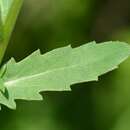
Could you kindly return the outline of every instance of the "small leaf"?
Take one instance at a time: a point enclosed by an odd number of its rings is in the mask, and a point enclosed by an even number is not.
[[[38,92],[45,91],[58,91],[71,90],[69,86],[78,83],[86,82],[91,81],[97,81],[99,76],[105,73],[114,69],[130,55],[130,47],[128,44],[120,42],[107,42],[100,44],[96,44],[95,42],[91,42],[91,43],[83,45],[79,47],[75,48],[71,48],[71,46],[64,47],[62,48],[56,49],[43,55],[41,55],[39,51],[34,52],[34,53],[20,62],[16,63],[13,59],[9,61],[6,65],[7,66],[6,71],[3,76],[2,79],[6,88],[6,96],[1,93],[0,94],[0,103],[5,105],[13,109],[17,108],[14,99],[33,100],[42,100],[42,96]]]

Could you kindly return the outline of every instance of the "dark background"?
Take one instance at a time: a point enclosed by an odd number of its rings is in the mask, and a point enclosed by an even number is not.
[[[118,40],[130,43],[130,0],[25,0],[24,4],[21,11],[8,47],[4,61],[5,63],[10,57],[14,57],[17,61],[21,60],[40,47],[42,54],[55,48],[64,46],[70,44],[75,47],[93,40],[99,42],[113,40]],[[98,82],[92,82],[71,86],[73,92],[48,92],[40,93],[44,96],[44,101],[34,101],[30,102],[17,100],[17,110],[14,111],[2,106],[2,111],[0,111],[0,130],[130,130],[130,80],[130,58],[121,65],[119,69],[100,77]]]

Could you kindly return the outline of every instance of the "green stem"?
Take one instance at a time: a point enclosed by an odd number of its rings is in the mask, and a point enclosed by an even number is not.
[[[16,20],[22,4],[23,2],[23,0],[14,0],[9,10],[7,18],[5,22],[5,24],[4,22],[1,30],[0,28],[0,33],[2,36],[0,37],[2,37],[0,41],[0,65],[2,61],[4,55],[9,42],[10,37],[15,24]]]

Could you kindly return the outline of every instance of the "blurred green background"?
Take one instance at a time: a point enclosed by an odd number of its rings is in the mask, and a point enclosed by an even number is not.
[[[118,40],[130,43],[130,0],[58,0],[25,0],[24,4],[21,11],[18,19],[3,62],[7,62],[10,57],[14,57],[18,61],[27,56],[40,47],[42,54],[55,48],[64,46],[70,44],[75,47],[93,40],[99,42],[111,40]],[[0,129],[3,130],[130,130],[130,67],[130,59],[129,59],[122,64],[121,64],[119,69],[100,77],[98,82],[91,82],[72,86],[72,92],[48,92],[40,93],[44,96],[44,101],[34,101],[30,102],[17,100],[17,110],[13,111],[5,107],[0,112]]]

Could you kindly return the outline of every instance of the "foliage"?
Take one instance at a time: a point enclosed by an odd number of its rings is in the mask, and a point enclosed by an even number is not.
[[[44,55],[40,55],[39,50],[24,60],[18,63],[15,63],[15,60],[12,59],[1,69],[0,74],[1,75],[0,80],[0,91],[1,89],[0,100],[1,104],[7,105],[9,107],[15,109],[16,106],[14,101],[15,99],[38,100],[42,99],[38,92],[47,91],[70,90],[69,86],[81,82],[97,80],[97,77],[111,70],[116,68],[118,64],[119,64],[125,59],[129,56],[129,46],[123,43],[118,42],[116,43],[105,43],[101,45],[97,45],[93,42],[86,45],[73,49],[69,46],[64,48],[58,49]],[[6,0],[0,0],[1,22],[1,43],[5,46],[0,48],[4,50],[1,50],[1,60],[8,42],[9,36],[13,27],[16,18],[19,11],[19,8],[23,0],[12,1]],[[43,87],[45,83],[46,87]]]
[[[39,100],[43,99],[42,98],[38,93],[42,91],[47,91],[70,90],[69,86],[77,83],[91,81],[98,80],[98,76],[99,76],[107,72],[116,68],[118,64],[119,64],[123,61],[129,56],[130,52],[130,48],[127,44],[119,42],[108,42],[100,44],[99,45],[94,42],[87,44],[77,48],[72,49],[70,46],[54,50],[44,55],[40,55],[39,51],[37,51],[22,61],[18,63],[15,63],[14,59],[12,59],[5,65],[4,70],[4,74],[1,74],[1,91],[5,85],[5,89],[0,95],[0,103],[6,105],[11,108],[15,108],[15,104],[14,99],[38,100]],[[103,52],[108,52],[106,53]]]
[[[3,130],[13,128],[21,130],[22,129],[26,130],[30,129],[36,129],[40,130],[44,128],[47,129],[66,129],[68,130],[69,128],[78,130],[81,129],[90,129],[94,130],[115,129],[113,130],[122,129],[129,129],[129,96],[129,63],[128,58],[127,62],[123,63],[118,70],[101,77],[102,78],[98,82],[85,84],[86,88],[80,87],[84,85],[80,84],[76,92],[75,89],[77,88],[74,86],[72,92],[61,92],[61,95],[55,99],[55,95],[48,96],[44,94],[45,100],[42,107],[42,103],[25,103],[20,102],[19,105],[20,106],[15,112],[8,110],[0,112],[2,118],[0,119],[1,123],[1,127]],[[48,3],[53,1],[30,0],[30,8],[26,8],[21,17],[20,21],[18,21],[17,29],[13,36],[11,40],[10,48],[12,52],[7,51],[9,57],[13,56],[21,59],[31,52],[37,48],[39,48],[43,51],[46,51],[50,49],[55,48],[58,46],[63,46],[63,38],[71,43],[70,40],[74,41],[74,43],[79,45],[87,40],[93,39],[102,41],[100,34],[104,39],[108,39],[103,35],[104,29],[109,30],[108,27],[112,22],[108,23],[108,18],[106,23],[100,25],[96,23],[95,18],[90,16],[97,15],[99,11],[95,7],[95,11],[88,3],[92,3],[96,0],[89,1],[91,0],[76,0],[77,6],[73,0],[67,1],[69,0],[62,0],[62,2],[58,1],[53,3],[57,10],[56,11],[50,9],[50,5],[48,11]],[[5,84],[5,76],[10,70],[6,68],[8,68],[9,62],[0,70],[0,80],[1,92],[7,99],[8,95],[8,88]],[[2,39],[3,30],[3,21],[1,16],[0,19],[0,37],[2,41],[0,43],[0,61],[1,61],[7,47],[7,45],[11,31],[8,30],[8,38]],[[97,31],[103,34],[98,33],[96,38],[92,36],[90,39],[87,33],[86,26],[89,26],[92,30],[96,28],[92,24],[94,23],[98,26]],[[31,56],[22,61],[17,63],[12,64],[12,68],[14,68],[19,64],[20,64]],[[13,13],[19,12],[18,5]],[[116,25],[120,26],[119,21],[121,20],[117,19]],[[109,19],[113,18],[116,19],[112,13]],[[40,13],[34,14],[37,9],[41,12]],[[12,25],[15,23],[16,14],[13,20]],[[47,8],[45,8],[41,11],[42,4]],[[115,40],[120,39],[122,40],[120,36],[117,36]],[[84,38],[83,42],[81,42],[80,36]],[[85,11],[86,6],[89,6],[88,10]],[[89,13],[89,17],[83,14]],[[29,20],[32,15],[34,19]],[[84,2],[84,6],[79,6]],[[7,26],[11,28],[10,30],[14,27],[12,26]],[[56,34],[52,38],[52,33]],[[56,75],[52,75],[52,80]],[[72,5],[70,6],[70,1],[72,1]],[[103,3],[103,9],[106,9]],[[41,57],[45,56],[40,54],[40,58]],[[98,0],[98,8],[100,2]],[[65,2],[65,10],[63,8]],[[98,53],[95,57],[99,57]],[[56,95],[60,94],[56,91]],[[4,3],[8,0],[3,0]],[[28,16],[29,11],[31,16]],[[102,19],[105,16],[101,15]],[[44,19],[43,21],[44,16],[48,16]],[[48,104],[48,99],[49,101],[51,105]],[[19,7],[22,5],[18,3]],[[42,85],[45,89],[44,83]],[[70,90],[69,85],[68,84],[68,89]],[[120,4],[123,6],[126,4]],[[106,16],[104,11],[102,11],[104,14]],[[46,22],[46,18],[49,18]],[[91,21],[91,25],[88,21]],[[113,34],[109,32],[109,35]],[[74,6],[73,10],[71,7]],[[124,10],[127,9],[122,7]],[[28,3],[29,0],[25,2]],[[121,1],[116,1],[119,3]],[[9,13],[7,11],[5,14]],[[51,17],[53,11],[54,13]],[[83,15],[81,19],[81,14]],[[125,21],[123,16],[123,21]],[[122,39],[125,41],[127,39]],[[105,50],[104,54],[107,52]],[[38,92],[37,95],[40,96]],[[32,121],[36,124],[30,122]],[[10,4],[7,5],[10,7]],[[3,59],[6,61],[6,58]],[[11,0],[8,2],[12,2]],[[56,3],[60,3],[59,5]],[[116,8],[114,5],[114,9]],[[68,8],[72,10],[68,10]],[[50,32],[50,28],[52,29]],[[111,50],[108,52],[112,52]],[[15,103],[13,107],[14,109]],[[26,108],[25,104],[27,104]],[[60,120],[56,119],[60,118]],[[30,11],[32,10],[35,12]]]
[[[15,110],[16,105],[14,101],[15,99],[34,100],[41,100],[42,98],[39,92],[44,91],[57,91],[70,90],[70,85],[78,83],[96,80],[101,75],[115,68],[123,61],[129,56],[129,45],[121,42],[109,42],[98,44],[93,42],[76,48],[72,48],[69,46],[57,49],[54,50],[43,55],[38,51],[34,52],[34,53],[23,60],[19,62],[15,62],[13,58],[0,69],[0,103],[5,105]],[[129,129],[129,83],[128,85],[129,78],[129,74],[128,69],[129,63],[125,62],[117,72],[116,74],[110,75],[105,79],[98,82],[93,85],[88,86],[86,87],[88,92],[86,92],[76,95],[76,103],[79,104],[70,108],[70,104],[68,110],[72,112],[64,112],[64,119],[67,114],[73,113],[74,120],[79,121],[80,125],[84,122],[87,129],[93,128],[102,130],[111,128],[115,130],[120,129]],[[14,24],[22,2],[22,0],[1,0],[0,3],[1,10],[0,15],[0,63],[7,47],[8,41]],[[40,124],[38,118],[38,122],[29,126],[29,123],[25,124],[25,118],[23,118],[24,126],[25,127],[21,126],[22,129],[28,129],[27,125],[28,126],[38,129],[39,125],[43,124],[46,129],[51,127],[55,130],[55,127],[59,128],[59,121],[57,127],[55,122],[51,120],[51,126],[49,122],[47,127],[45,122]],[[20,108],[25,111],[24,115],[28,114],[30,119],[33,115],[36,119],[37,112],[35,112],[31,109],[27,110],[23,109],[26,106]],[[89,113],[87,116],[81,112],[84,106],[83,100],[87,105],[84,111]],[[86,116],[85,120],[81,117],[77,116],[77,108],[79,108],[79,114]],[[78,129],[78,123],[72,124],[73,128]],[[17,126],[22,122],[19,116],[19,120],[17,120]],[[75,98],[70,96],[68,102],[73,103],[71,98]],[[55,110],[53,105],[46,110],[53,109]],[[74,30],[73,31],[72,35],[78,37],[74,33],[76,29]],[[59,103],[60,106],[65,106],[66,104]],[[78,14],[80,19],[80,15],[83,11],[81,6],[82,11]],[[5,116],[5,115],[1,117],[3,122]],[[17,43],[22,43],[21,46],[23,46],[23,42],[21,41]],[[29,112],[34,114],[30,117]],[[88,105],[86,102],[91,99]],[[44,105],[44,111],[46,111],[45,104]],[[9,123],[14,121],[9,119]],[[77,30],[78,34],[83,34],[78,31]],[[92,87],[90,92],[89,89],[90,86]],[[92,126],[89,127],[89,121]],[[62,13],[58,20],[62,17]],[[44,34],[39,32],[41,36]],[[61,98],[61,102],[65,101]],[[58,104],[57,99],[55,104]],[[6,117],[6,124],[8,122]],[[70,36],[69,32],[68,30],[68,35]],[[18,117],[17,113],[15,117]],[[23,113],[20,115],[24,116]],[[86,118],[89,120],[85,121]],[[57,33],[62,33],[57,31]],[[32,44],[34,42],[29,42]],[[75,116],[79,118],[76,119]],[[75,16],[71,15],[70,17]],[[46,118],[49,119],[49,116]],[[77,19],[77,23],[79,22]],[[43,108],[41,111],[43,112]],[[57,15],[56,18],[57,21]],[[42,119],[43,122],[43,116]]]

